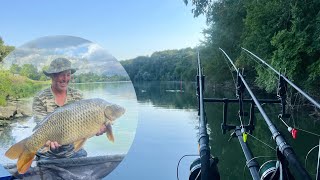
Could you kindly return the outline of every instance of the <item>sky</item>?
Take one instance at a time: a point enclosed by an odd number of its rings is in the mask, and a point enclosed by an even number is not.
[[[148,56],[157,51],[172,49],[178,49],[197,46],[203,38],[202,30],[207,27],[204,16],[194,18],[192,12],[190,2],[187,7],[182,0],[128,0],[124,1],[114,0],[56,0],[52,1],[46,0],[29,0],[25,1],[11,0],[3,0],[1,4],[0,18],[1,22],[0,27],[0,34],[6,45],[10,45],[18,47],[30,41],[44,36],[61,35],[69,35],[83,38],[96,43],[106,49],[106,51],[119,60],[131,59],[140,56]]]

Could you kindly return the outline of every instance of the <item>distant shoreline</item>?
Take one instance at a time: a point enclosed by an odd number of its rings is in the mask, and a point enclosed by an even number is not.
[[[124,82],[128,83],[132,81],[105,81],[103,82],[90,82],[76,83],[70,83],[70,85],[75,84],[96,84],[109,83],[113,83]]]

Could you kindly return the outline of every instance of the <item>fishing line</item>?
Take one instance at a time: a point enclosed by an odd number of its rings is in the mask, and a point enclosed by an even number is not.
[[[242,104],[241,111],[244,115],[244,110],[243,105],[244,107],[243,100],[242,98],[241,100],[240,100]],[[241,127],[244,128],[242,120],[242,116],[239,112],[240,121],[241,123]]]
[[[243,171],[243,178],[246,179],[245,176],[245,171],[246,167],[252,160],[260,158],[275,158],[275,156],[258,156],[256,157],[251,158],[253,159],[248,160],[244,166]]]
[[[255,61],[257,64],[258,62],[258,66],[259,64],[261,68],[263,67],[262,64],[264,64],[253,57],[255,56],[253,56],[247,52],[245,51],[244,51],[250,58],[251,59]],[[270,70],[272,69],[268,69],[266,70],[270,72],[269,73],[274,71]],[[270,74],[275,77],[277,76]]]
[[[294,129],[299,130],[304,132],[315,136],[320,137],[320,134],[315,133],[313,132],[298,128],[294,127]],[[280,117],[279,118],[284,124],[287,128],[291,127]]]
[[[223,56],[225,61],[226,61],[226,63],[229,69],[229,71],[231,74],[235,87],[236,88],[237,88],[236,83],[234,77],[232,73],[232,70],[225,56]]]
[[[231,74],[235,87],[235,89],[237,89],[237,85],[235,81],[235,79],[232,73],[232,70],[225,56],[223,56],[225,61],[226,61],[226,63],[229,69],[229,71]],[[242,118],[240,112],[239,114],[239,120],[242,128],[243,126],[244,128]],[[242,110],[243,113],[243,106],[241,110]]]
[[[242,49],[246,51],[259,60],[264,64],[274,71],[274,72],[280,76],[289,84],[301,94],[310,101],[313,105],[319,109],[320,109],[320,104],[312,98],[297,86],[286,77],[279,72],[274,69],[273,67],[268,64],[263,60],[259,57],[254,54],[246,49],[242,47]]]
[[[241,126],[241,128],[244,128],[242,120],[241,113],[239,111],[239,118]],[[243,112],[243,107],[241,107],[241,111]],[[242,101],[242,100],[241,99],[241,101]]]
[[[294,116],[290,116],[290,119],[292,119],[293,125],[295,128],[297,126],[296,123],[295,117]],[[291,113],[294,114],[293,110],[290,110]],[[298,108],[297,109],[298,111]]]
[[[177,178],[177,180],[179,180],[179,170],[178,172],[179,168],[179,165],[182,159],[189,156],[189,157],[194,156],[200,156],[198,155],[190,154],[188,155],[184,155],[179,159],[176,170]]]
[[[247,134],[257,140],[271,149],[275,151],[277,150],[275,149],[271,146],[259,139],[249,133]]]
[[[195,179],[196,180],[198,179],[201,173],[201,169],[200,169],[198,174],[197,175]]]
[[[252,59],[259,64],[262,64],[262,62],[260,62],[254,58],[252,57],[256,57],[254,55],[248,52],[247,51],[247,50],[243,48],[241,48],[245,50],[245,54],[246,54]],[[297,112],[300,106],[296,105],[295,105],[298,98],[304,94],[297,93],[295,97],[294,104],[293,102],[293,107],[297,106],[298,107],[297,110]],[[297,128],[294,129],[300,130],[307,133],[320,137],[320,135],[303,129]],[[264,65],[266,65],[271,69],[266,69],[270,71],[272,70],[278,74],[279,74],[279,80],[282,75],[282,74],[278,72],[273,68],[267,64]],[[282,118],[279,118],[285,125],[287,128],[290,127]],[[294,124],[296,124],[293,118],[294,126],[297,126]],[[287,88],[285,90],[287,93]],[[286,73],[286,68],[285,71]]]
[[[300,99],[302,99],[298,97],[303,95],[299,94],[301,93],[296,93],[294,102],[292,107],[291,108],[291,112],[293,115],[295,109],[297,113],[300,111],[300,106],[302,105],[296,105],[296,102],[298,98]],[[294,116],[291,116],[293,121],[293,125],[296,126],[295,120]]]
[[[249,53],[245,51],[245,55],[246,53],[249,57],[250,58],[256,62],[260,65],[263,64],[254,58],[253,57],[253,56],[249,54]],[[259,66],[262,67],[264,66]]]
[[[295,129],[306,132],[307,133],[312,134],[312,135],[320,137],[320,135],[306,130],[298,128],[295,128]]]
[[[307,163],[308,155],[316,148],[320,146],[318,145],[315,146],[309,150],[305,158],[305,167],[307,170]]]

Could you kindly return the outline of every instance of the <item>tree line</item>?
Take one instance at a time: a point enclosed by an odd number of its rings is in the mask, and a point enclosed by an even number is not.
[[[228,65],[219,48],[222,48],[232,59],[239,68],[244,69],[244,72],[250,84],[270,92],[276,89],[277,83],[277,78],[274,73],[269,70],[264,66],[256,62],[240,48],[243,47],[253,52],[264,60],[276,69],[283,73],[296,84],[306,91],[320,98],[319,87],[320,83],[320,1],[281,0],[236,0],[220,0],[216,1],[206,0],[183,0],[193,5],[193,11],[194,16],[205,15],[208,27],[203,32],[205,39],[200,46],[195,49],[189,48],[177,50],[168,50],[153,53],[151,56],[142,56],[121,62],[128,73],[132,81],[148,81],[161,80],[172,81],[176,80],[191,81],[195,81],[196,69],[196,51],[199,50],[207,81],[210,83],[219,84],[229,82],[233,82],[234,73],[229,73],[232,69]]]
[[[203,30],[204,40],[200,46],[196,49],[188,48],[177,50],[170,50],[155,52],[149,56],[141,56],[121,62],[133,82],[138,81],[174,81],[178,80],[189,81],[194,81],[197,67],[196,63],[197,57],[196,51],[199,50],[207,82],[218,84],[228,82],[232,82],[232,76],[236,74],[230,72],[228,64],[219,49],[221,48],[226,51],[239,68],[243,68],[247,79],[251,85],[254,85],[269,92],[273,91],[276,87],[277,83],[277,77],[264,66],[252,60],[252,58],[242,51],[241,46],[253,52],[275,68],[283,73],[291,80],[301,88],[315,96],[320,97],[319,87],[320,83],[320,1],[312,0],[305,1],[295,0],[236,0],[220,0],[216,1],[208,0],[183,0],[193,5],[193,12],[194,16],[205,15],[208,27]]]
[[[269,71],[263,66],[254,61],[245,53],[240,49],[243,47],[253,52],[275,68],[285,74],[286,76],[305,90],[319,97],[320,77],[320,1],[314,0],[303,1],[299,0],[226,0],[220,0],[216,1],[208,0],[184,0],[186,4],[191,3],[193,7],[193,12],[194,16],[205,15],[206,17],[208,28],[204,30],[205,40],[203,44],[202,53],[205,69],[215,82],[222,82],[227,79],[220,73],[226,71],[230,68],[220,59],[224,59],[218,49],[220,47],[227,52],[239,68],[244,68],[246,76],[255,85],[270,92],[275,89],[277,83],[277,79],[274,74]]]
[[[101,82],[118,81],[130,81],[129,77],[127,77],[119,75],[111,75],[113,76],[105,75],[100,75],[93,73],[81,73],[83,74],[74,75],[74,79],[73,82],[78,83],[82,83],[97,82]]]
[[[167,50],[163,51],[155,52],[150,56],[140,56],[130,60],[120,61],[122,65],[125,69],[130,77],[132,81],[176,81],[180,80],[187,81],[194,81],[196,72],[197,64],[197,54],[195,49],[189,48],[177,50]]]
[[[24,76],[30,79],[40,81],[44,81],[48,80],[48,79],[42,71],[45,69],[49,68],[48,67],[44,67],[41,71],[37,71],[39,70],[33,65],[31,64],[24,64],[21,66],[20,66],[16,64],[12,64],[10,68],[10,72],[16,75],[19,75]]]

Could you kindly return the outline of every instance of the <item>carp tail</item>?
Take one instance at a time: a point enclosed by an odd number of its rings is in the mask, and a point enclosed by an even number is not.
[[[25,139],[15,144],[6,151],[5,156],[6,156],[11,159],[17,159],[18,157],[17,168],[17,169],[20,174],[24,174],[30,167],[36,153],[37,152],[30,152],[25,146],[27,139]]]
[[[19,158],[22,153],[23,152],[25,148],[25,144],[27,139],[23,139],[23,140],[13,145],[6,151],[5,156],[6,156],[11,159],[15,159]]]

